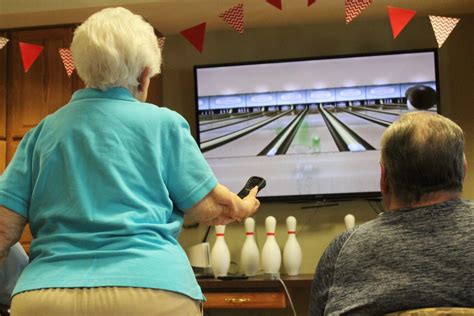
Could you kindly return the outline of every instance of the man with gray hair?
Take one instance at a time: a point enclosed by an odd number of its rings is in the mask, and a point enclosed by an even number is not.
[[[460,127],[443,116],[427,112],[414,112],[403,116],[386,130],[382,138],[381,171],[380,186],[386,211],[373,220],[341,234],[329,245],[319,262],[311,292],[310,315],[333,315],[348,314],[379,315],[391,312],[427,307],[474,307],[474,236],[472,231],[474,222],[474,204],[461,199],[462,186],[467,167],[464,151],[464,136]]]

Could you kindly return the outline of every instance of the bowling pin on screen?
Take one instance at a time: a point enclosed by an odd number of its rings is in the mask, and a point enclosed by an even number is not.
[[[435,50],[420,51],[278,61],[241,64],[195,66],[197,131],[199,145],[205,157],[219,180],[235,192],[239,191],[250,176],[257,175],[266,179],[268,185],[259,195],[265,199],[289,199],[363,197],[379,196],[379,178],[380,142],[382,134],[392,122],[411,110],[407,105],[406,90],[416,85],[427,85],[438,91],[437,74],[437,55]],[[438,111],[440,105],[436,105],[428,111]]]

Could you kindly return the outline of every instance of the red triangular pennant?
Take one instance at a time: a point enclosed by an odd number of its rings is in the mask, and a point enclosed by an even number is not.
[[[61,48],[60,50],[59,48],[59,53],[62,60],[64,66],[66,70],[68,77],[72,77],[71,76],[75,68],[73,61],[72,55],[70,49],[65,48]]]
[[[33,63],[34,63],[44,48],[43,46],[38,45],[19,42],[19,45],[22,57],[23,64],[25,73],[28,72]]]
[[[162,37],[158,38],[158,45],[161,50],[163,50],[165,43],[166,38],[165,37]]]
[[[373,0],[345,0],[345,14],[346,18],[345,19],[347,24],[349,23],[370,5],[371,5]]]
[[[404,28],[415,15],[416,11],[406,9],[387,6],[394,39],[395,39]]]
[[[244,15],[243,4],[238,4],[227,10],[218,16],[222,19],[233,28],[238,32],[242,34],[244,31],[244,26],[243,19]]]
[[[282,10],[282,1],[280,0],[266,0],[266,2],[272,5],[280,10]]]
[[[315,0],[308,0],[308,5],[307,3],[308,7],[312,5],[317,1]]]
[[[204,40],[205,34],[206,22],[205,22],[195,26],[182,31],[179,33],[183,36],[200,52],[202,53],[203,49]]]
[[[455,27],[460,20],[459,18],[455,18],[438,16],[434,16],[430,15],[429,17],[439,48],[441,47]]]

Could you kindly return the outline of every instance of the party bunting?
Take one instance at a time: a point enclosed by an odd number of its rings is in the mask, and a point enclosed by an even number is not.
[[[65,48],[61,48],[60,50],[59,48],[59,53],[62,60],[64,66],[66,70],[68,77],[72,77],[71,76],[75,68],[73,61],[72,55],[70,49]]]
[[[198,51],[202,53],[203,49],[204,40],[205,34],[206,22],[205,22],[192,27],[187,29],[180,32],[180,34],[188,40]]]
[[[165,43],[165,39],[167,38],[163,37],[159,37],[161,38],[158,38],[158,45],[161,50],[163,50]]]
[[[373,0],[345,0],[345,6],[346,24],[350,23],[357,16],[370,5],[372,4]]]
[[[272,5],[280,10],[282,10],[282,1],[280,0],[266,0],[266,2]]]
[[[243,4],[238,4],[227,10],[219,15],[219,17],[232,27],[234,29],[238,32],[242,34],[244,31],[244,26],[243,19],[244,15]]]
[[[429,16],[432,27],[434,31],[438,46],[440,48],[446,40],[457,24],[460,20],[459,18],[455,18],[438,16],[433,16],[431,15]]]
[[[0,49],[1,49],[6,45],[9,40],[9,39],[2,37],[0,37]]]
[[[312,5],[317,1],[315,0],[308,0],[308,5],[307,3],[308,7]]]
[[[416,11],[406,9],[387,6],[394,39],[396,38],[409,22],[415,15]]]
[[[44,48],[43,46],[32,44],[21,42],[19,42],[19,45],[22,57],[23,64],[25,73],[28,72],[33,63],[34,63]]]

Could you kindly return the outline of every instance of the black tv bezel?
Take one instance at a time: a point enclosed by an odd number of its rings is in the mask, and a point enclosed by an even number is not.
[[[198,93],[197,72],[199,69],[223,67],[281,63],[320,60],[351,58],[377,56],[398,55],[402,54],[430,52],[434,54],[434,61],[437,101],[437,113],[441,114],[439,71],[438,48],[433,47],[431,48],[409,50],[388,51],[353,54],[330,55],[307,57],[282,59],[268,60],[259,60],[229,63],[204,64],[193,66],[194,86],[194,94],[195,124],[194,128],[196,141],[199,147],[200,145],[199,114],[199,109],[197,105],[198,101]],[[288,202],[341,201],[348,200],[365,199],[369,200],[373,199],[378,200],[382,198],[381,191],[374,191],[370,192],[331,193],[321,194],[297,195],[263,196],[258,199],[263,202]]]

